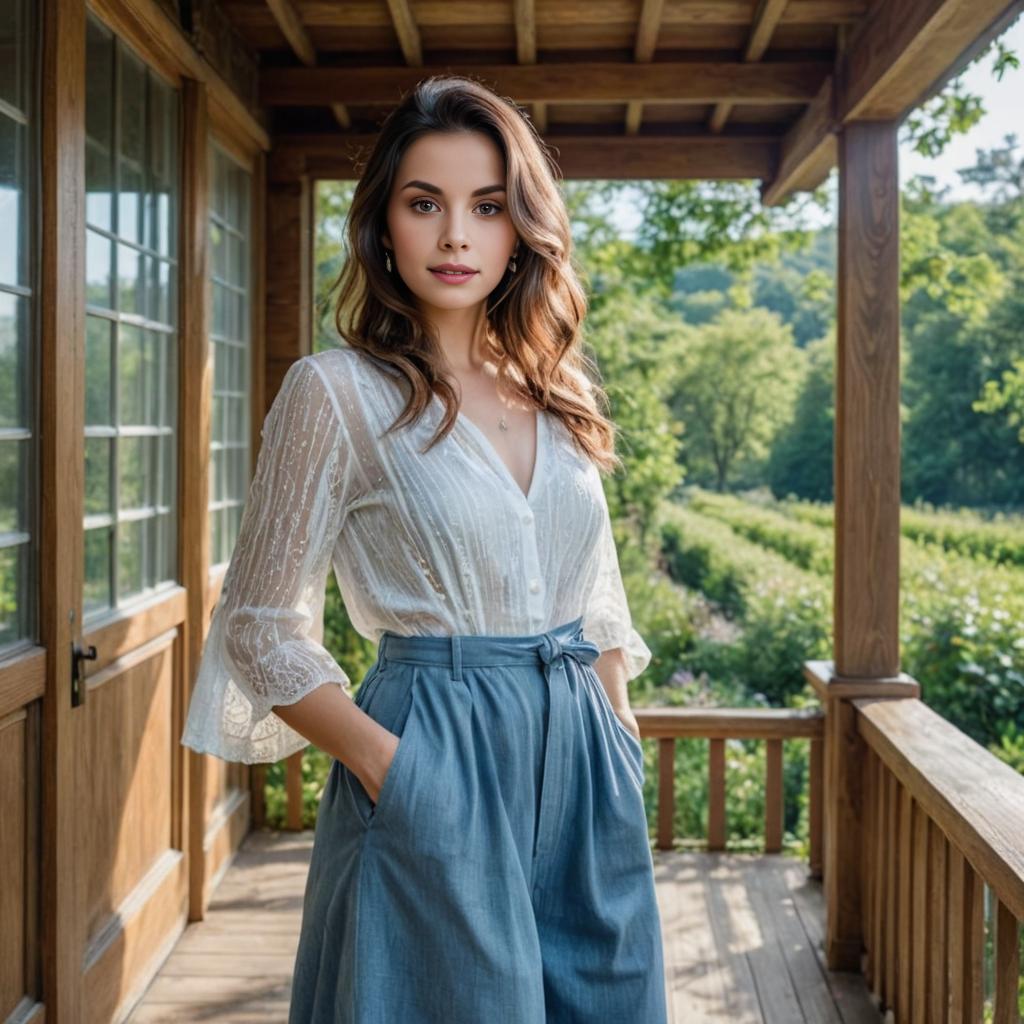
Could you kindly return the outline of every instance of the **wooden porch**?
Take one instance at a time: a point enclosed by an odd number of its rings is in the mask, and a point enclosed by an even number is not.
[[[675,1020],[875,1020],[880,1008],[900,1023],[973,1024],[1017,1024],[1024,889],[1024,779],[929,709],[899,661],[900,368],[898,129],[905,116],[952,77],[1024,8],[1022,0],[662,0],[332,3],[280,0],[18,0],[11,34],[20,86],[0,103],[6,128],[36,132],[39,152],[18,142],[19,220],[4,268],[39,267],[33,278],[0,279],[5,301],[29,318],[14,331],[11,391],[36,396],[0,433],[16,459],[18,523],[2,535],[14,608],[0,662],[3,977],[0,1016],[7,1021],[282,1020],[310,837],[298,832],[262,833],[261,772],[187,752],[178,742],[211,611],[219,597],[264,415],[288,366],[313,349],[315,196],[318,180],[358,176],[360,154],[399,92],[435,71],[476,76],[523,106],[569,178],[758,179],[766,206],[818,186],[838,168],[834,661],[805,665],[817,710],[637,709],[648,752],[660,896]],[[740,736],[766,743],[764,849],[759,857],[727,852],[726,743]],[[674,822],[675,746],[685,736],[709,743],[708,814],[704,835],[679,837]],[[785,744],[809,739],[811,816],[808,863],[781,855]],[[256,1005],[237,1001],[243,970],[264,980]],[[245,929],[244,959],[222,953],[234,928]],[[116,470],[143,447],[150,453],[138,473]],[[297,756],[288,765],[291,793],[300,792]],[[141,374],[157,354],[166,373]]]
[[[827,971],[823,955],[824,911],[821,883],[795,858],[745,854],[657,851],[655,865],[666,962],[666,983],[672,1024],[767,1024],[778,1021],[812,1024],[868,1024],[882,1020],[859,973]],[[312,831],[294,833],[263,830],[249,833],[211,901],[204,921],[188,925],[127,1024],[177,1024],[182,1021],[235,1024],[286,1020],[292,968],[298,938],[303,889],[312,843]]]

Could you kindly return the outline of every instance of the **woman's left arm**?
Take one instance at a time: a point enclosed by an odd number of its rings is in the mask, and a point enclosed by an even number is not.
[[[640,739],[639,726],[629,703],[628,690],[628,671],[625,653],[621,646],[610,650],[603,651],[593,666],[607,694],[614,712],[630,732]]]

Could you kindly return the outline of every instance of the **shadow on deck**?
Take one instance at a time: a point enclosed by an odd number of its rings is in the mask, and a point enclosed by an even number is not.
[[[695,852],[657,851],[654,858],[663,929],[670,1011],[672,1024],[805,1022],[812,1024],[879,1022],[861,975],[826,971],[822,951],[824,909],[820,882],[810,879],[805,862],[781,856]],[[292,969],[300,923],[303,892],[313,837],[311,830],[299,833],[268,831],[250,832],[211,900],[207,920],[188,926],[128,1021],[132,1024],[211,1021],[226,1024],[286,1021]]]

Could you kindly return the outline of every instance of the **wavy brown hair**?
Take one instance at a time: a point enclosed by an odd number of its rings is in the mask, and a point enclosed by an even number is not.
[[[408,404],[386,433],[419,418],[436,393],[447,411],[427,450],[451,432],[458,414],[458,393],[440,368],[442,354],[435,330],[419,311],[414,296],[398,274],[386,274],[383,240],[389,198],[402,154],[416,139],[429,132],[483,132],[497,144],[504,160],[509,215],[520,240],[516,272],[507,271],[487,299],[485,344],[496,363],[499,381],[526,403],[560,417],[579,448],[604,471],[622,465],[615,451],[616,426],[606,417],[607,395],[597,381],[596,365],[582,352],[581,326],[588,304],[574,264],[569,215],[557,183],[559,169],[526,115],[512,102],[467,76],[443,75],[421,80],[385,119],[357,183],[346,225],[346,260],[333,288],[338,290],[334,313],[336,329],[349,346],[395,366],[409,384]]]

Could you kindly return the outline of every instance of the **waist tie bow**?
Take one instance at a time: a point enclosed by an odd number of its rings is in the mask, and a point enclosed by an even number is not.
[[[560,820],[566,784],[564,767],[568,762],[567,739],[573,732],[562,723],[570,720],[573,697],[566,675],[566,658],[570,657],[582,664],[589,665],[595,662],[601,654],[597,644],[580,636],[565,640],[550,631],[543,634],[537,652],[543,663],[543,670],[548,692],[548,723],[545,733],[541,789],[533,848],[534,858],[545,853],[558,841],[561,833]],[[562,681],[559,686],[554,679],[554,669],[562,668]]]

